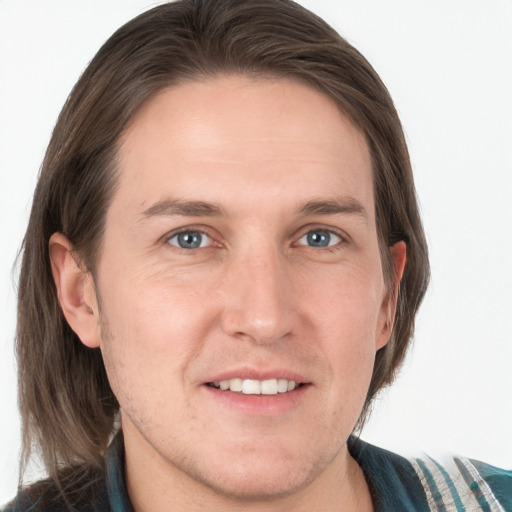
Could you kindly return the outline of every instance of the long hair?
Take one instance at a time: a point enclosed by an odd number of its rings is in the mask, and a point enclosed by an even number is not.
[[[66,236],[94,276],[101,251],[106,212],[116,188],[117,172],[116,156],[120,137],[143,104],[165,87],[220,74],[238,74],[284,78],[302,82],[328,95],[365,135],[372,157],[377,230],[384,275],[388,285],[393,281],[393,266],[389,248],[400,239],[407,243],[407,264],[399,292],[395,323],[390,342],[378,352],[362,419],[376,393],[393,379],[402,362],[413,333],[415,316],[428,284],[429,272],[427,248],[418,210],[410,162],[401,124],[388,91],[365,58],[321,19],[290,0],[181,0],[155,7],[124,25],[103,45],[75,85],[59,117],[43,162],[23,245],[18,304],[17,347],[19,374],[19,396],[23,433],[22,468],[36,447],[51,478],[58,482],[61,468],[81,467],[75,478],[88,474],[84,468],[101,468],[119,407],[111,390],[99,350],[86,348],[67,324],[61,311],[51,273],[48,244],[52,234],[59,231]]]

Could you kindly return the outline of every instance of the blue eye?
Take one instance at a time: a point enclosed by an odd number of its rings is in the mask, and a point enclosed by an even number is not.
[[[333,246],[338,244],[342,241],[340,236],[329,230],[318,229],[310,231],[304,235],[299,239],[299,245],[306,245],[312,247],[321,248]]]
[[[177,234],[171,237],[168,241],[169,244],[183,249],[194,249],[206,247],[210,245],[212,240],[209,236],[204,233],[200,231],[186,231]]]

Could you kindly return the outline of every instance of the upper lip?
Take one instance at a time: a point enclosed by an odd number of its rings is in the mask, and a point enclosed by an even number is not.
[[[219,372],[207,377],[203,382],[204,384],[213,382],[217,382],[225,380],[230,380],[235,378],[257,380],[262,381],[272,379],[284,379],[298,383],[308,383],[309,381],[305,376],[293,370],[282,368],[269,368],[261,369],[245,366],[243,367],[239,367]]]

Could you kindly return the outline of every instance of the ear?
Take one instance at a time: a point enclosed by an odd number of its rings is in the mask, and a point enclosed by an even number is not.
[[[56,287],[60,305],[64,315],[70,327],[78,336],[84,345],[91,348],[99,347],[101,340],[100,336],[98,304],[95,291],[93,279],[91,273],[82,267],[73,250],[73,246],[63,234],[56,233],[50,238],[49,249],[52,272]]]
[[[376,350],[378,350],[387,344],[390,338],[394,323],[400,284],[405,269],[406,259],[406,245],[404,241],[399,241],[390,248],[394,270],[394,279],[386,293],[381,308],[378,326],[378,331],[376,334]]]

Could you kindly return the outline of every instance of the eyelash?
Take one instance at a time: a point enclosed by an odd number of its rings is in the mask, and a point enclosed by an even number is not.
[[[327,250],[331,251],[337,248],[341,244],[345,241],[343,237],[338,233],[332,229],[320,228],[316,228],[309,230],[301,236],[298,240],[297,245],[301,245],[309,247]],[[304,239],[311,243],[310,237],[314,234],[318,234],[320,233],[323,235],[328,237],[328,245],[322,246],[318,246],[306,244],[307,243],[301,244],[300,242]],[[337,239],[336,243],[331,245],[331,240],[334,236],[336,240]]]
[[[298,246],[307,247],[315,249],[320,249],[332,252],[338,249],[343,245],[347,243],[347,236],[342,234],[338,231],[331,228],[322,227],[310,227],[307,231],[303,231],[302,234],[293,245],[294,247]],[[203,249],[211,247],[216,243],[214,238],[202,228],[187,227],[180,230],[165,237],[165,243],[174,247],[179,250],[182,250],[188,252],[198,249]],[[182,247],[177,240],[180,235],[199,235],[202,237],[207,237],[210,241],[207,245],[203,245],[203,240],[201,240],[200,245],[196,247]],[[314,233],[321,233],[329,236],[329,245],[319,246],[309,245],[305,243],[300,243],[302,239],[306,239]],[[332,237],[335,237],[337,240],[335,244],[330,245]],[[176,238],[176,243],[171,242]]]
[[[189,227],[181,230],[170,235],[165,237],[165,243],[172,246],[178,248],[176,249],[186,251],[188,252],[196,249],[205,248],[211,247],[212,243],[214,243],[214,238],[207,233],[204,229],[200,228]],[[180,246],[178,241],[176,244],[172,243],[173,238],[177,240],[180,235],[199,235],[202,237],[207,237],[210,241],[210,245],[204,246],[202,240],[201,243],[198,247],[187,248]]]

